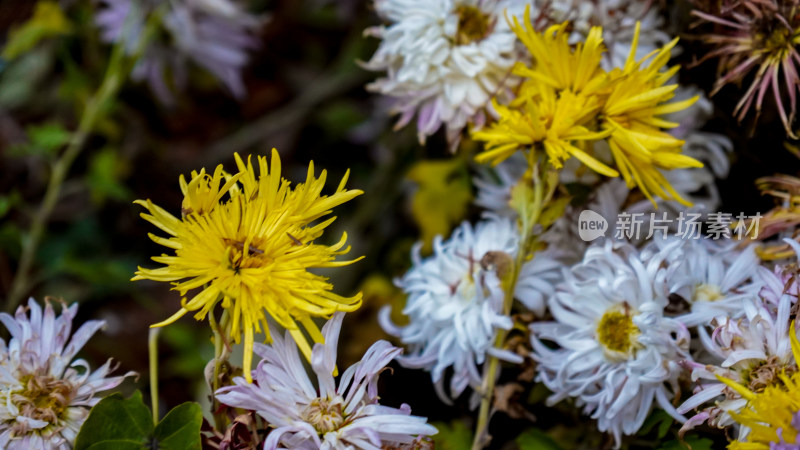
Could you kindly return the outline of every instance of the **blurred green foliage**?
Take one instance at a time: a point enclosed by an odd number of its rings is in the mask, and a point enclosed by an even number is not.
[[[562,448],[550,437],[541,430],[535,428],[531,428],[522,433],[516,438],[516,442],[521,450],[562,450]]]
[[[43,39],[71,33],[73,26],[56,1],[40,0],[36,4],[33,16],[26,22],[20,26],[11,29],[6,43],[0,56],[7,59],[13,59],[31,50]]]
[[[432,424],[438,429],[438,433],[434,436],[435,448],[438,450],[461,450],[471,448],[472,442],[472,430],[462,421],[456,420],[449,423],[443,422],[436,422]]]

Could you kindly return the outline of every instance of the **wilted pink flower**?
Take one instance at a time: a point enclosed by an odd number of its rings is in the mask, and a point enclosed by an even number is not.
[[[758,116],[765,96],[771,91],[786,131],[791,137],[796,138],[791,126],[796,114],[797,92],[799,87],[798,68],[800,60],[796,45],[800,40],[800,0],[722,0],[722,4],[715,8],[703,8],[707,11],[694,10],[693,14],[701,19],[700,23],[704,22],[716,25],[716,30],[702,37],[704,41],[716,47],[704,56],[701,61],[719,57],[719,77],[716,81],[712,95],[728,83],[741,83],[751,72],[756,71],[749,86],[735,108],[734,113],[741,122],[754,104]],[[780,92],[783,83],[785,92]]]

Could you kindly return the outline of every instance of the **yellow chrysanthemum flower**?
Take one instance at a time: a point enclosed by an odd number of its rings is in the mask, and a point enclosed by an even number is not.
[[[779,374],[781,382],[768,386],[761,392],[753,392],[746,387],[726,378],[717,377],[723,382],[740,394],[749,402],[740,413],[730,413],[739,424],[751,428],[744,442],[734,441],[729,444],[728,450],[781,450],[796,449],[800,443],[798,436],[800,432],[800,372],[795,372],[789,376],[785,373]],[[790,327],[790,342],[795,361],[800,361],[800,343],[796,337],[795,322]]]
[[[676,200],[684,204],[689,205],[671,186],[659,169],[668,170],[677,168],[702,167],[702,163],[681,153],[684,142],[661,130],[677,127],[677,123],[667,121],[660,116],[682,110],[690,106],[697,100],[698,96],[679,102],[667,103],[673,96],[678,84],[664,85],[680,69],[676,66],[664,71],[660,70],[669,62],[671,49],[679,42],[677,38],[662,48],[636,62],[635,57],[640,27],[637,23],[631,49],[624,68],[612,70],[609,76],[610,90],[600,114],[601,128],[609,132],[608,143],[616,164],[629,187],[637,185],[646,197],[652,200],[654,194],[665,199]],[[652,57],[646,68],[641,66]]]
[[[678,125],[663,119],[663,115],[685,109],[696,101],[696,97],[685,101],[669,103],[678,85],[664,85],[677,72],[678,67],[662,70],[668,61],[676,40],[638,61],[635,57],[640,29],[638,23],[630,53],[624,67],[607,72],[600,65],[604,49],[601,27],[592,28],[585,42],[573,46],[569,44],[568,23],[552,26],[543,33],[536,32],[527,13],[521,26],[516,17],[511,27],[533,57],[533,66],[517,65],[513,73],[524,78],[515,100],[507,106],[494,104],[500,119],[484,129],[473,131],[472,138],[486,142],[486,150],[476,157],[476,161],[499,163],[518,150],[545,151],[552,166],[559,170],[567,158],[574,157],[596,172],[611,177],[622,175],[629,187],[637,186],[652,202],[654,196],[686,203],[663,176],[662,171],[679,168],[702,167],[702,163],[681,153],[683,142],[662,131]],[[593,152],[594,144],[604,140],[610,149],[615,167],[608,165],[613,161],[601,161]]]
[[[473,139],[486,141],[486,151],[477,156],[476,160],[481,163],[490,162],[497,164],[508,158],[521,147],[532,148],[541,148],[547,153],[550,163],[557,168],[561,168],[563,161],[573,156],[594,170],[610,177],[617,177],[619,173],[596,159],[586,152],[584,146],[576,143],[603,138],[606,132],[593,132],[587,128],[587,124],[594,119],[600,107],[596,97],[590,97],[564,92],[559,96],[554,89],[547,86],[537,86],[532,84],[523,87],[524,95],[520,95],[517,100],[525,100],[520,107],[505,107],[494,102],[494,106],[500,116],[498,122],[485,130],[473,132]]]
[[[585,42],[573,46],[568,43],[570,34],[567,22],[549,27],[544,33],[537,32],[530,21],[530,6],[527,6],[523,20],[524,26],[520,25],[518,19],[514,16],[511,28],[533,57],[533,67],[527,67],[519,62],[514,69],[514,74],[534,80],[560,91],[567,91],[577,94],[590,95],[603,88],[606,82],[607,75],[600,65],[604,48],[601,27],[591,27]]]
[[[335,257],[349,252],[345,233],[339,242],[330,246],[314,243],[336,217],[320,220],[335,207],[363,193],[359,190],[345,190],[348,173],[344,176],[334,194],[329,196],[320,195],[326,180],[326,171],[315,177],[313,162],[309,165],[306,182],[292,187],[290,182],[281,178],[281,166],[278,152],[273,149],[270,167],[265,156],[258,156],[258,177],[250,158],[245,162],[236,154],[237,174],[224,173],[221,164],[211,176],[204,171],[192,172],[189,183],[181,176],[180,184],[184,197],[180,219],[148,200],[136,200],[149,211],[140,215],[168,234],[168,239],[150,234],[152,241],[174,250],[174,255],[164,255],[151,258],[165,266],[154,269],[139,268],[133,280],[147,279],[170,282],[183,298],[181,310],[153,327],[168,325],[190,311],[197,311],[195,318],[202,321],[219,303],[227,314],[227,323],[220,324],[236,342],[244,335],[244,374],[250,380],[254,335],[259,332],[268,333],[267,315],[289,330],[304,355],[310,359],[311,345],[298,326],[298,321],[315,343],[324,339],[311,317],[328,316],[337,311],[353,311],[361,305],[361,293],[347,298],[334,293],[326,277],[310,272],[310,268],[327,268],[347,265],[359,260],[337,261]],[[184,297],[191,291],[190,300]]]

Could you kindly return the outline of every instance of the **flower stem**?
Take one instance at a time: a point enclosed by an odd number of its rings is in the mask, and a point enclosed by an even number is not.
[[[63,184],[73,163],[84,147],[88,138],[125,81],[135,62],[143,52],[146,44],[160,20],[160,14],[154,14],[149,20],[134,52],[131,58],[125,58],[125,47],[126,39],[122,39],[114,46],[102,81],[97,90],[87,101],[79,122],[78,128],[71,137],[66,149],[54,163],[43,200],[31,221],[29,234],[22,239],[22,250],[18,266],[5,303],[5,310],[10,313],[19,305],[24,296],[30,289],[28,277],[50,216],[60,196]],[[123,33],[128,34],[127,28]]]
[[[116,65],[109,65],[106,75],[98,91],[88,100],[78,128],[72,137],[66,150],[54,163],[43,201],[34,216],[30,226],[30,231],[27,237],[23,239],[21,258],[7,298],[5,308],[7,312],[14,311],[29,288],[28,283],[28,275],[34,260],[35,254],[42,239],[47,221],[59,198],[62,186],[72,164],[84,147],[86,141],[98,119],[103,108],[115,95],[121,84],[122,77]]]
[[[151,405],[154,424],[157,424],[159,420],[158,367],[158,337],[160,332],[160,328],[150,328],[148,338],[149,368]]]
[[[222,367],[227,361],[229,354],[228,346],[225,341],[225,337],[229,323],[229,317],[227,309],[222,312],[219,324],[215,319],[213,313],[209,315],[210,324],[214,333],[214,345],[215,349],[214,356],[214,362],[213,379],[211,383],[212,391],[211,395],[212,399],[212,412],[217,430],[224,433],[227,423],[227,416],[218,412],[220,408],[220,404],[215,395],[216,391],[220,388],[220,378]]]
[[[552,196],[555,186],[549,186],[552,182],[551,177],[547,177],[543,180],[540,172],[545,166],[541,160],[531,163],[531,168],[518,183],[527,183],[534,189],[526,191],[531,195],[526,197],[519,204],[518,211],[519,215],[520,237],[514,265],[509,279],[505,282],[503,312],[506,316],[510,315],[513,304],[515,288],[521,269],[530,254],[532,245],[535,241],[533,233],[535,225],[539,222],[542,212]],[[489,355],[484,370],[480,392],[482,397],[479,410],[472,449],[479,450],[488,445],[490,438],[488,431],[494,390],[500,364],[497,357]],[[509,331],[502,329],[498,329],[493,346],[497,349],[502,349]]]

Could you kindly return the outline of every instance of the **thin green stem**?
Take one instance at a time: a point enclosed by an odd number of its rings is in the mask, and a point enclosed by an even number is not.
[[[158,376],[158,338],[161,328],[150,328],[148,338],[149,368],[151,405],[154,424],[157,424],[159,420],[159,399]]]
[[[531,250],[531,245],[534,241],[534,226],[538,223],[543,210],[553,193],[553,188],[544,185],[551,183],[551,177],[548,176],[546,181],[541,178],[539,163],[533,163],[529,181],[524,178],[521,182],[532,182],[533,189],[531,201],[524,203],[524,209],[519,211],[520,231],[520,238],[516,256],[510,277],[505,283],[504,292],[503,315],[510,315],[513,305],[515,287],[522,267]],[[481,400],[472,448],[474,450],[480,450],[488,444],[488,431],[494,390],[500,365],[499,358],[489,355],[485,366],[480,390]],[[495,337],[493,348],[502,349],[509,331],[500,328]]]
[[[103,105],[115,94],[119,87],[120,82],[118,76],[114,75],[111,66],[98,92],[88,101],[78,129],[73,136],[67,148],[58,160],[54,163],[43,201],[33,217],[28,236],[23,240],[21,258],[6,303],[6,311],[11,312],[17,307],[28,288],[28,276],[38,247],[41,242],[47,222],[59,198],[62,186],[72,164],[84,147],[86,141],[96,123]]]
[[[227,423],[227,417],[223,414],[218,413],[220,406],[219,402],[216,398],[215,393],[220,387],[222,366],[225,364],[230,353],[225,338],[229,324],[229,316],[227,310],[224,309],[219,323],[217,323],[213,313],[209,315],[210,324],[214,334],[214,345],[215,349],[214,356],[214,362],[213,379],[211,382],[212,391],[211,395],[212,399],[212,413],[214,418],[216,430],[224,433]]]
[[[154,14],[149,21],[132,57],[128,62],[125,57],[125,39],[121,39],[113,48],[104,77],[99,87],[86,104],[77,129],[72,136],[66,149],[54,163],[43,200],[33,217],[28,235],[23,239],[20,260],[4,307],[7,312],[13,312],[29,289],[29,273],[32,267],[37,250],[42,240],[47,223],[52,212],[59,199],[63,184],[73,163],[84,147],[95,126],[119,90],[138,57],[143,53],[146,44],[160,19],[160,14]]]

